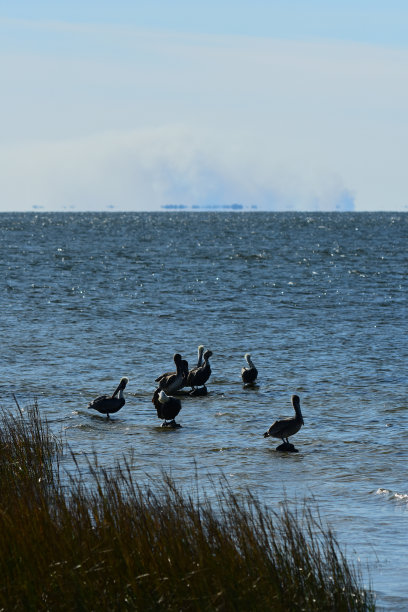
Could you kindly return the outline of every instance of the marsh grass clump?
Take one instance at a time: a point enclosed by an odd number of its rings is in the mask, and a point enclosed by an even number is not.
[[[1,489],[5,488],[10,491],[14,489],[16,495],[23,494],[26,488],[30,488],[35,496],[41,491],[45,493],[48,487],[54,488],[57,473],[55,469],[57,461],[63,445],[50,433],[47,423],[41,420],[37,402],[34,402],[25,412],[21,409],[15,397],[14,398],[17,410],[15,414],[0,409],[0,483]]]
[[[184,493],[166,473],[160,481],[141,486],[135,480],[130,466],[125,459],[111,470],[100,469],[95,461],[91,462],[84,481],[79,468],[63,488],[59,475],[58,456],[63,448],[55,441],[35,405],[32,410],[13,416],[3,411],[0,426],[0,609],[49,610],[181,610],[185,611],[240,610],[263,611],[312,610],[359,611],[375,609],[371,593],[361,587],[361,576],[347,561],[331,531],[306,507],[294,512],[284,503],[280,512],[268,510],[249,494],[238,497],[222,482],[215,502],[196,492]]]

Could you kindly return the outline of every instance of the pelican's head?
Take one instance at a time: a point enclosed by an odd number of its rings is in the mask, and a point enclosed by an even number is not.
[[[204,345],[199,345],[198,348],[198,353],[201,354],[203,353],[204,349]]]
[[[251,355],[250,353],[246,353],[244,357],[247,362],[249,362],[251,359]]]
[[[118,392],[123,391],[129,381],[130,380],[126,377],[122,377],[119,384],[116,389],[112,395],[112,398],[114,398]]]
[[[212,355],[213,354],[211,350],[206,350],[204,354],[204,358],[205,360],[209,359]]]
[[[163,404],[168,402],[169,398],[163,390],[161,390],[159,394],[159,401]]]
[[[121,389],[125,389],[126,385],[128,384],[129,380],[127,377],[122,377],[120,381],[119,386]]]
[[[175,355],[174,353],[173,359],[175,363],[176,364],[180,363],[182,359],[182,358],[181,354],[177,353]]]
[[[294,407],[296,407],[300,408],[300,399],[298,395],[292,395],[291,400]]]

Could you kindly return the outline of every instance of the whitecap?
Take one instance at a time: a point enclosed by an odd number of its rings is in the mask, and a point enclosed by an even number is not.
[[[382,495],[387,497],[389,501],[396,501],[400,503],[407,504],[408,506],[408,494],[406,493],[401,493],[392,491],[388,489],[382,488],[378,488],[376,492],[374,492],[378,495]]]

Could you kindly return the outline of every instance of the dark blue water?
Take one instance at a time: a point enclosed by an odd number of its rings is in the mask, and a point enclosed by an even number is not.
[[[235,491],[248,489],[274,508],[285,498],[311,499],[334,528],[351,559],[369,571],[380,608],[408,609],[407,555],[408,529],[407,277],[408,214],[355,213],[180,213],[0,214],[1,348],[0,404],[11,407],[13,391],[24,405],[36,398],[56,433],[62,433],[79,460],[96,451],[101,464],[110,465],[124,454],[132,453],[132,467],[141,482],[170,469],[177,482],[186,487],[198,477],[210,496],[214,493],[211,477],[224,473]],[[179,430],[162,430],[151,400],[155,376],[172,369],[172,353],[179,352],[193,364],[200,343],[213,351],[208,397],[183,399]],[[261,436],[275,418],[292,415],[291,394],[299,394],[306,424],[293,439],[299,454],[276,453],[277,441]],[[102,393],[112,393],[122,375],[129,377],[126,406],[109,422],[86,409],[87,402]],[[255,389],[244,389],[239,376],[245,352],[250,352],[260,373]],[[74,469],[68,453],[64,468]]]

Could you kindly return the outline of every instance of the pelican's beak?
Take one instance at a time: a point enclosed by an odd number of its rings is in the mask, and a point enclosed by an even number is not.
[[[269,432],[268,431],[264,433],[263,436],[264,437],[269,437]]]

